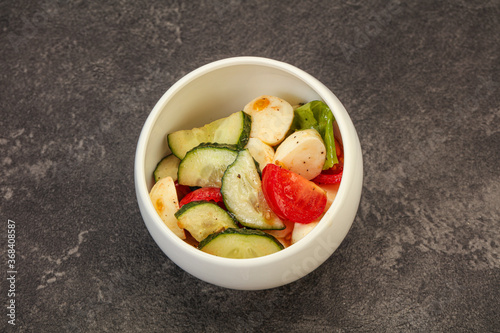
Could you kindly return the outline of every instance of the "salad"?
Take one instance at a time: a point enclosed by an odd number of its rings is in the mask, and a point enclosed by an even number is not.
[[[343,167],[343,151],[340,137],[335,137],[335,120],[328,106],[321,100],[295,106],[276,96],[262,95],[249,102],[242,110],[198,128],[177,131],[167,134],[167,142],[171,152],[159,162],[154,172],[155,184],[149,193],[153,206],[167,227],[179,237],[202,251],[219,256],[231,258],[249,258],[267,255],[281,250],[296,243],[315,227],[332,202],[342,177]]]

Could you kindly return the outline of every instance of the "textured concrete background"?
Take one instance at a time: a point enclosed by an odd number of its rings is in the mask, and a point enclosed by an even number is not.
[[[397,2],[380,0],[358,1],[172,1],[20,1],[0,2],[0,97],[1,101],[0,138],[0,268],[7,275],[8,219],[16,222],[16,327],[7,324],[8,280],[1,279],[0,332],[500,332],[500,59],[500,4],[499,0]],[[177,267],[159,250],[144,226],[136,202],[133,181],[134,150],[142,125],[155,103],[174,82],[190,71],[213,60],[242,55],[264,56],[284,61],[305,70],[327,85],[345,105],[358,131],[364,154],[365,178],[361,205],[351,231],[334,255],[312,274],[290,285],[265,291],[248,292],[227,290],[199,281]]]

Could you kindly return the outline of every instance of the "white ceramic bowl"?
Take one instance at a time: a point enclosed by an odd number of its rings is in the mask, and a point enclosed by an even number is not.
[[[348,233],[357,212],[361,194],[363,173],[361,148],[356,131],[348,114],[342,104],[329,89],[309,74],[289,64],[265,58],[253,57],[236,57],[213,62],[197,69],[183,77],[170,88],[157,103],[145,123],[138,141],[135,160],[135,185],[139,208],[145,223],[152,237],[167,256],[180,267],[197,278],[216,285],[232,289],[253,290],[272,288],[290,283],[308,274],[324,262],[337,248]],[[176,130],[198,127],[242,109],[246,103],[258,96],[263,94],[279,96],[292,104],[320,99],[330,107],[339,126],[344,148],[345,159],[343,177],[335,200],[318,225],[306,236],[294,245],[271,255],[250,259],[231,259],[218,257],[199,251],[174,235],[161,220],[150,201],[149,192],[153,185],[152,173],[159,160],[170,151],[166,142],[166,134]]]

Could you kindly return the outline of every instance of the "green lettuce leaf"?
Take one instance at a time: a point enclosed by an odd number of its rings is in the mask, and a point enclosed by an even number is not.
[[[326,158],[323,170],[329,169],[339,162],[337,158],[335,144],[333,128],[333,124],[335,120],[330,108],[323,101],[312,101],[294,110],[294,118],[291,127],[291,131],[310,129],[315,129],[322,136],[326,149]]]

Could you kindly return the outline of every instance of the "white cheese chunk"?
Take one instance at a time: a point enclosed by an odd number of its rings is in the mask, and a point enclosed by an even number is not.
[[[250,137],[258,138],[270,146],[274,146],[280,143],[285,137],[293,121],[294,114],[292,106],[286,101],[275,96],[263,95],[251,101],[245,106],[243,111],[252,117],[252,125]]]
[[[274,161],[274,149],[257,138],[249,138],[247,145],[245,146],[249,151],[252,156],[258,163],[261,171],[263,170],[266,165]]]
[[[317,222],[307,223],[309,224],[295,223],[294,225],[291,240],[291,244],[294,244],[306,236],[319,222],[318,220]]]
[[[274,160],[281,163],[289,170],[300,175],[309,180],[310,180],[317,176],[321,173],[326,157],[326,149],[321,136],[315,129],[307,129],[295,132],[286,138],[277,148],[274,156]]]
[[[177,219],[174,214],[179,209],[179,205],[176,188],[173,179],[170,177],[166,177],[160,179],[153,187],[150,192],[150,197],[155,209],[167,227],[176,235],[182,239],[186,238],[184,230],[179,227],[177,223]]]

